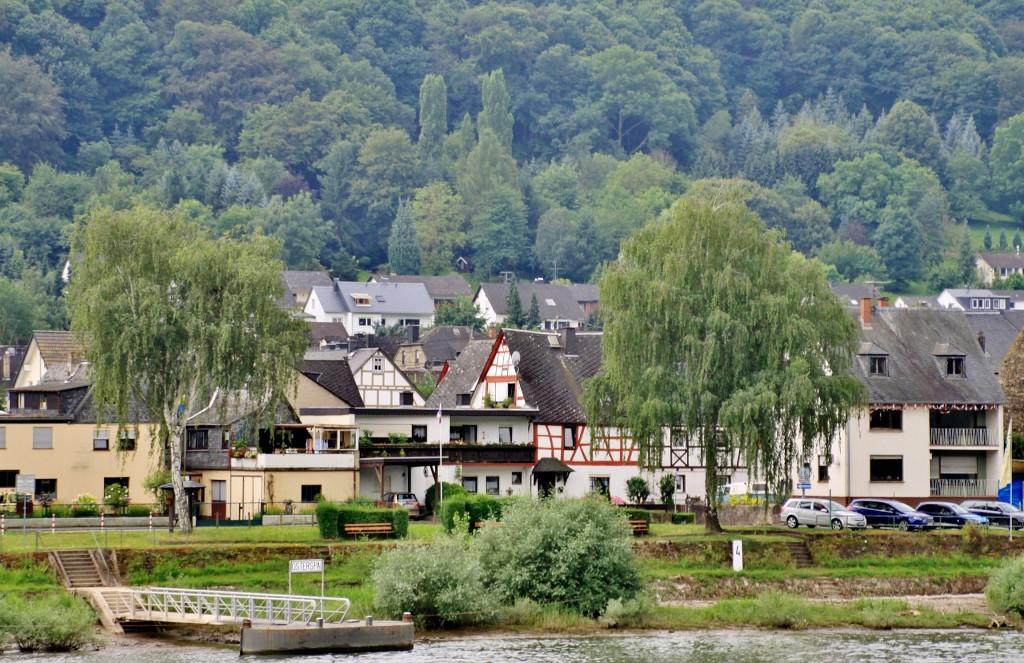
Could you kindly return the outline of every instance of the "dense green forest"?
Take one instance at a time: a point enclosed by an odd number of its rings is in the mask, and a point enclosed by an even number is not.
[[[897,291],[912,284],[957,285],[969,278],[970,236],[964,223],[997,228],[996,248],[1021,243],[1014,231],[1024,211],[1024,3],[1016,0],[517,0],[0,0],[0,318],[0,342],[26,337],[32,328],[67,324],[60,291],[73,227],[97,208],[175,207],[221,234],[261,232],[281,238],[283,259],[291,269],[325,268],[342,279],[385,265],[394,272],[444,273],[464,258],[478,279],[511,269],[521,275],[589,280],[634,229],[653,220],[687,189],[728,184],[798,249],[829,264],[836,280],[880,279]]]

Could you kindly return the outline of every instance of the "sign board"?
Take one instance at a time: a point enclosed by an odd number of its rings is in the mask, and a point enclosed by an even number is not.
[[[811,477],[811,468],[806,465],[799,468],[797,473],[799,482],[802,483],[806,483],[810,481]]]
[[[808,490],[812,487],[810,483],[800,483],[798,484],[797,485],[797,489],[802,490]]]
[[[36,476],[32,474],[16,474],[16,484],[15,489],[18,494],[35,495]]]
[[[290,560],[290,573],[324,573],[324,559],[308,559],[306,560]]]
[[[743,570],[743,561],[742,540],[732,540],[732,553],[733,571],[739,572]]]

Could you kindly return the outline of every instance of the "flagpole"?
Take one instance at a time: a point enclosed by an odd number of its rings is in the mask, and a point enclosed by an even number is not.
[[[443,445],[444,431],[439,432],[439,457],[438,462],[437,489],[437,506],[435,510],[435,517],[440,514],[443,500],[443,481],[442,477],[443,461]],[[442,410],[440,404],[437,413],[437,421],[439,428],[442,421]]]

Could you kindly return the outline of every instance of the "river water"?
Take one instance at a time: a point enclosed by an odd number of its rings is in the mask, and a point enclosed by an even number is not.
[[[1024,632],[967,630],[867,631],[852,630],[791,632],[740,630],[703,632],[649,632],[620,635],[571,637],[547,637],[504,635],[473,636],[462,638],[418,638],[412,651],[352,655],[272,656],[244,656],[241,660],[259,662],[300,660],[304,663],[425,663],[429,662],[478,663],[520,662],[527,663],[738,663],[784,662],[833,663],[861,662],[880,663],[926,662],[999,663],[1024,660]],[[147,663],[233,663],[240,660],[236,646],[202,646],[141,639],[136,645],[69,654],[4,654],[3,661],[10,663],[131,663],[138,660]]]

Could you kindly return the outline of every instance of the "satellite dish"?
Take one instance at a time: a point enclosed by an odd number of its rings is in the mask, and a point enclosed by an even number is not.
[[[520,363],[521,359],[520,353],[518,351],[514,351],[511,356],[511,362],[514,367],[518,367]]]

